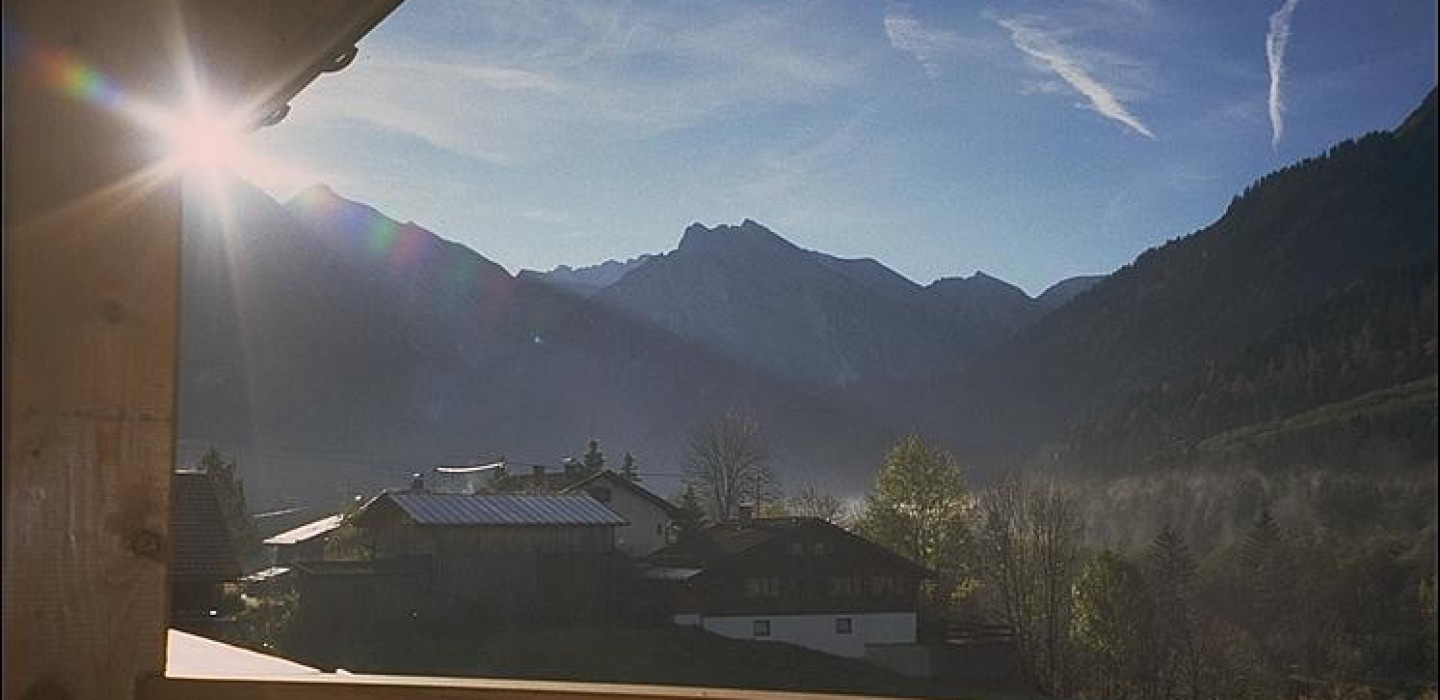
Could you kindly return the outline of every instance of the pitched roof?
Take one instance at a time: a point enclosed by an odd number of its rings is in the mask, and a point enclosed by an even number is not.
[[[744,525],[734,522],[712,525],[701,531],[700,536],[691,541],[668,546],[645,558],[651,565],[664,568],[713,567],[742,557],[760,545],[791,536],[802,531],[825,531],[890,562],[895,567],[922,577],[933,577],[934,572],[882,546],[822,519],[810,517],[782,517],[778,518],[757,518]]]
[[[390,502],[411,520],[420,525],[481,526],[617,526],[629,524],[627,520],[588,495],[509,495],[410,493],[385,493],[370,502],[358,518],[362,518],[381,502]]]
[[[672,517],[678,517],[681,511],[679,507],[645,488],[639,484],[610,469],[603,469],[584,479],[562,489],[560,493],[572,493],[581,492],[593,484],[602,481],[626,490],[651,503],[664,511]]]
[[[241,573],[239,561],[212,480],[207,473],[193,471],[176,471],[172,481],[172,538],[173,544],[170,574],[176,581],[220,581],[235,580]]]
[[[330,532],[338,528],[343,523],[343,515],[336,514],[310,522],[266,539],[262,544],[269,545],[292,545],[307,541]]]
[[[690,549],[704,549],[707,557],[739,555],[755,547],[807,527],[827,527],[844,532],[840,528],[820,519],[805,517],[784,517],[780,518],[756,518],[744,525],[734,521],[710,525],[702,531],[704,536],[699,545]],[[686,548],[676,548],[678,553]],[[864,541],[870,546],[877,545]]]

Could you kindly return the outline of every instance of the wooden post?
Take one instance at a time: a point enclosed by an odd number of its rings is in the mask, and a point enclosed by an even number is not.
[[[320,73],[341,68],[354,56],[353,44],[398,5],[399,0],[14,0],[4,0],[4,296],[3,629],[3,698],[133,699],[138,680],[163,675],[168,614],[169,493],[174,460],[181,211],[180,183],[174,173],[156,172],[163,138],[122,108],[132,99],[163,109],[180,106],[190,71],[230,108],[245,107],[257,121],[282,115],[289,100]]]
[[[7,54],[4,81],[4,596],[4,698],[131,698],[138,678],[164,671],[169,478],[173,462],[180,233],[180,190],[175,179],[143,175],[156,161],[155,135],[109,108],[111,86],[152,87],[169,64],[155,33],[155,2],[118,0],[101,13],[83,3],[65,0],[5,4]]]

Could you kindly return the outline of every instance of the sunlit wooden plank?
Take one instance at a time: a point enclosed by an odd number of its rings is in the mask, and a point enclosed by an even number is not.
[[[305,677],[151,678],[141,683],[140,700],[240,700],[245,699],[288,700],[571,700],[587,698],[593,700],[690,700],[713,699],[752,700],[830,700],[859,699],[865,696],[853,696],[757,690],[490,679],[396,676],[325,674]]]

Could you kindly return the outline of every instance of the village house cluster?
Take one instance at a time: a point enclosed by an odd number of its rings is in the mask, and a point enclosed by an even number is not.
[[[839,656],[874,659],[916,642],[919,586],[934,574],[925,568],[824,520],[805,517],[760,518],[744,507],[735,519],[689,530],[681,527],[682,509],[615,471],[552,470],[536,467],[528,474],[491,474],[482,484],[416,475],[408,488],[383,491],[347,514],[330,514],[264,539],[266,565],[244,576],[220,552],[224,540],[203,514],[216,503],[200,479],[182,477],[177,513],[192,513],[177,529],[191,532],[196,544],[176,554],[175,575],[184,575],[186,596],[177,598],[176,618],[199,630],[214,616],[226,589],[258,596],[283,591],[296,593],[301,613],[310,619],[472,620],[502,624],[542,624],[605,620],[628,614],[736,639],[788,643]]]

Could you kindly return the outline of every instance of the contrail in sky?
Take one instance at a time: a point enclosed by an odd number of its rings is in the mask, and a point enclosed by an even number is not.
[[[1087,99],[1097,113],[1123,124],[1139,134],[1151,139],[1157,138],[1144,123],[1130,112],[1111,90],[1093,75],[1077,56],[1044,31],[1017,18],[1011,19],[996,18],[995,21],[1010,32],[1013,45],[1034,60],[1036,64],[1054,73]]]
[[[1285,0],[1281,8],[1271,15],[1269,21],[1269,31],[1266,37],[1266,50],[1269,72],[1269,114],[1272,127],[1272,149],[1277,148],[1284,131],[1284,104],[1281,89],[1281,83],[1284,72],[1284,57],[1290,34],[1292,15],[1300,0]]]

